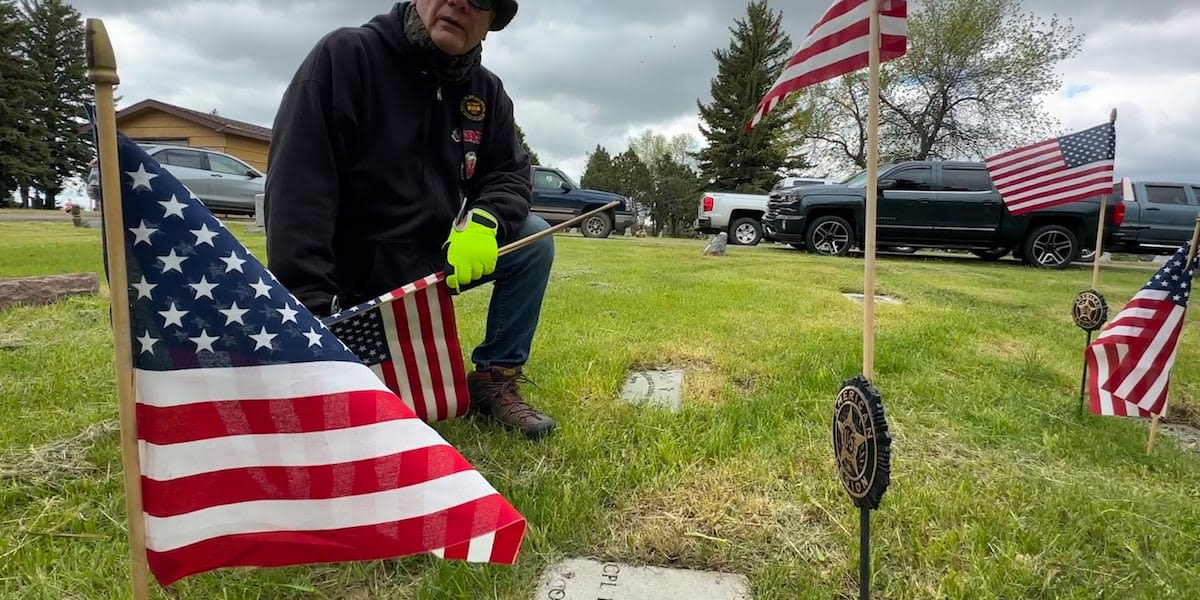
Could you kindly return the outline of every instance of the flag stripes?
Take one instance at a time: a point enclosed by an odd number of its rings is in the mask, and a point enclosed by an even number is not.
[[[772,87],[760,102],[758,108],[746,126],[746,131],[758,125],[781,100],[793,92],[869,66],[870,32],[870,0],[835,0],[821,19],[813,26]],[[880,63],[895,59],[904,55],[907,50],[907,2],[903,0],[880,0]]]
[[[1002,200],[1014,216],[1110,193],[1112,189],[1115,160],[1115,130],[1110,123],[1080,132],[1005,151],[985,159],[985,165]]]

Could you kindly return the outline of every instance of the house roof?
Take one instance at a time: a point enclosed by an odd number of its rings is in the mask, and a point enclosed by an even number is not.
[[[230,133],[270,143],[271,137],[271,129],[249,123],[173,105],[153,99],[147,99],[118,111],[115,116],[117,120],[128,118],[150,110],[158,110],[211,129],[217,132]],[[84,132],[90,132],[90,124],[84,127]]]

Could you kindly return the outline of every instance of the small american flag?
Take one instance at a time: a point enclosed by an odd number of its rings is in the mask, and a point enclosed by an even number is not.
[[[869,66],[870,32],[870,0],[835,0],[822,17],[811,29],[772,87],[760,102],[756,111],[744,129],[748,131],[760,123],[773,108],[790,93],[855,71]],[[907,50],[907,2],[903,0],[878,0],[880,16],[880,61],[885,62],[903,56]]]
[[[451,446],[423,421],[286,289],[184,186],[123,134],[118,138],[119,172],[123,224],[115,229],[106,213],[106,234],[124,236],[129,280],[127,300],[116,292],[113,301],[129,301],[132,331],[115,333],[132,337],[143,516],[148,566],[163,587],[189,575],[224,567],[262,567],[382,559],[423,553],[475,562],[513,563],[525,533],[525,519]]]
[[[1110,122],[1089,129],[1004,152],[987,158],[985,162],[990,175],[1003,201],[1014,216],[1108,193],[1112,190],[1115,155],[1115,125]]]
[[[435,273],[367,302],[326,317],[322,321],[341,340],[423,421],[436,422],[465,415],[469,405],[464,366],[451,295],[443,282],[445,274]]]
[[[1085,356],[1089,371],[1088,387],[1091,411],[1097,415],[1142,417],[1161,416],[1167,399],[1170,371],[1175,361],[1197,262],[1195,258],[1187,265],[1189,243],[1185,243],[1155,274],[1088,347]]]

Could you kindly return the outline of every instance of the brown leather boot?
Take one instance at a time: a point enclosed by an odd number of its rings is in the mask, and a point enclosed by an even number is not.
[[[531,439],[539,439],[547,435],[555,428],[556,424],[553,419],[530,406],[521,396],[518,389],[518,383],[527,381],[520,367],[506,368],[494,366],[488,370],[471,372],[468,376],[468,385],[472,410],[481,416],[495,421],[509,429],[520,431]]]

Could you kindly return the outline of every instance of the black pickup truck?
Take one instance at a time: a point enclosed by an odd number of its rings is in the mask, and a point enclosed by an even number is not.
[[[984,260],[997,260],[1010,253],[1027,264],[1048,268],[1065,268],[1080,257],[1081,249],[1094,245],[1100,206],[1099,198],[1073,202],[1014,217],[1007,209],[982,162],[938,161],[909,161],[882,165],[878,168],[877,219],[877,245],[968,250]],[[845,255],[853,248],[862,248],[865,237],[865,170],[837,185],[805,186],[772,192],[762,223],[767,235],[810,252],[828,255]],[[1109,241],[1125,213],[1109,204],[1104,238]]]

